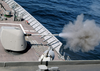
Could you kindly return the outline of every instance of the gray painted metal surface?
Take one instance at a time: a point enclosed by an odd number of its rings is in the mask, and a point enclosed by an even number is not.
[[[59,55],[59,50],[62,45],[62,43],[56,37],[52,35],[52,33],[48,31],[40,22],[37,21],[33,16],[32,16],[23,8],[17,3],[14,0],[5,0],[5,1],[10,7],[13,8],[14,10],[17,11],[19,14],[22,14],[24,19],[27,21],[28,21],[28,24],[30,24],[33,27],[33,29],[35,29],[39,34],[45,35],[45,34],[50,34],[51,35],[54,37],[51,37],[50,39],[49,36],[45,36],[43,37],[45,39],[45,41],[47,41],[49,45],[50,44],[52,47],[55,48],[56,51],[58,52]],[[16,8],[13,8],[13,6]],[[39,28],[42,27],[42,29]],[[55,40],[55,41],[52,41],[52,40]],[[23,14],[23,13],[25,13]],[[48,38],[49,38],[49,39]]]
[[[37,66],[42,64],[45,65],[49,66],[49,65],[53,66],[52,65],[54,66],[59,65],[66,65],[64,66],[69,65],[91,65],[98,64],[96,65],[100,64],[100,60],[71,60],[69,61],[54,61],[46,62],[42,62],[36,61],[38,62],[34,61],[36,62],[0,62],[0,67],[7,67],[12,66],[10,67],[15,66]]]
[[[59,70],[57,71],[100,71],[100,60],[79,60],[81,61],[77,60],[73,60],[75,61],[59,61],[45,62],[41,63],[44,65],[47,65],[48,68],[53,67],[59,67]],[[34,71],[38,70],[38,65],[42,64],[40,63],[42,62],[1,62],[0,65],[0,71]]]
[[[100,71],[100,64],[96,65],[96,64],[92,65],[74,65],[70,66],[70,65],[65,66],[65,65],[62,66],[60,65],[61,66],[57,65],[59,68],[59,70],[57,71]],[[38,66],[16,66],[18,67],[14,66],[16,67],[0,67],[0,71],[34,71],[38,70]],[[49,68],[54,66],[50,66],[47,68]]]

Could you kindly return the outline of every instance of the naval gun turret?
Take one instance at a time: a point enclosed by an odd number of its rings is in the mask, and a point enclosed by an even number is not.
[[[14,27],[2,26],[0,32],[0,37],[2,45],[4,48],[4,49],[14,51],[22,51],[26,49],[27,43],[26,43],[23,31],[19,28],[18,27]]]
[[[25,36],[37,36],[42,34],[26,34],[22,31],[23,30],[17,27],[16,27],[2,26],[0,30],[0,38],[2,45],[4,48],[4,49],[14,51],[22,51],[26,49],[27,43],[25,40]],[[55,37],[56,36],[58,36],[58,34],[54,34]],[[49,34],[48,36],[52,36],[54,36],[53,35]]]
[[[43,35],[41,34],[25,34],[22,30],[21,28],[17,27],[16,27],[2,26],[0,32],[0,38],[2,45],[3,46],[5,50],[16,51],[20,52],[18,51],[24,51],[25,50],[27,46],[27,42],[25,40],[25,36],[34,36]],[[49,44],[49,46],[48,50],[47,50],[43,53],[39,59],[39,61],[50,61],[54,60],[55,54],[54,53],[54,49],[56,48],[52,48]],[[59,36],[59,34],[52,34],[54,35],[50,34],[46,36]]]

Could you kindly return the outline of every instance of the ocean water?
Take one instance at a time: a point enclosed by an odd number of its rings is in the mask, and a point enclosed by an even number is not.
[[[25,9],[33,16],[42,24],[52,33],[54,34],[58,34],[62,32],[64,25],[68,24],[70,21],[73,22],[75,21],[78,15],[83,14],[84,14],[84,20],[88,19],[91,20],[95,20],[96,23],[99,27],[100,25],[100,0],[14,0],[17,2]],[[84,53],[80,51],[79,52],[75,52],[71,51],[68,49],[64,49],[64,47],[66,43],[64,39],[59,37],[57,37],[63,44],[63,46],[62,46],[60,51],[63,56],[64,54],[64,56],[66,60],[68,55],[72,60],[96,60],[100,59],[100,46],[98,46],[92,51],[86,52]]]

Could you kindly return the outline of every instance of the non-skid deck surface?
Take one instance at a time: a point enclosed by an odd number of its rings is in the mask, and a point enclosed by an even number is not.
[[[43,42],[44,39],[43,38],[39,38],[42,36],[28,36],[30,37],[25,37],[25,38],[28,43],[27,49],[23,52],[20,53],[20,54],[12,52],[9,52],[5,51],[0,41],[0,62],[4,61],[2,62],[6,61],[4,62],[9,61],[17,61],[21,62],[26,61],[38,61],[39,57],[43,54],[44,50],[45,52],[48,48],[48,46],[46,46],[47,42]],[[31,26],[25,23],[25,20],[21,21],[13,21],[13,15],[11,18],[7,18],[7,20],[1,21],[0,22],[0,29],[2,26],[6,26],[19,27],[21,28],[20,25],[12,25],[15,24],[21,24],[24,29],[26,33],[37,34],[38,34]],[[2,3],[6,10],[11,10],[9,6],[4,2]],[[58,57],[58,55],[55,51],[55,60],[60,60]],[[3,14],[3,11],[1,7],[0,8],[0,14]],[[8,24],[3,24],[6,23]],[[44,44],[46,45],[41,45]],[[8,37],[9,39],[9,36]]]

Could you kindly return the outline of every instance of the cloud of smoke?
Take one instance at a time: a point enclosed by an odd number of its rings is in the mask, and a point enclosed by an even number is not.
[[[76,52],[81,50],[83,52],[87,52],[91,50],[95,50],[94,49],[98,44],[99,46],[100,38],[100,28],[96,25],[94,20],[89,20],[83,21],[84,15],[82,14],[78,16],[76,21],[74,23],[70,22],[67,26],[66,24],[61,34],[59,34],[59,36],[64,38],[65,40],[66,38],[66,44],[65,48],[68,48],[73,51]]]

